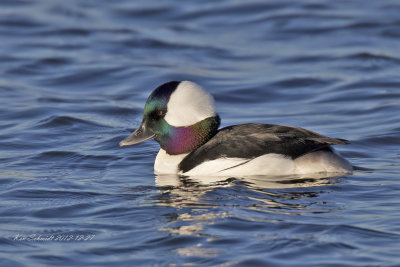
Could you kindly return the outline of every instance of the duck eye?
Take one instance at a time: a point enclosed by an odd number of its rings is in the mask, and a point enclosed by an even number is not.
[[[165,116],[167,111],[166,109],[159,109],[161,110],[157,110],[155,115],[156,115],[157,118],[160,118]]]

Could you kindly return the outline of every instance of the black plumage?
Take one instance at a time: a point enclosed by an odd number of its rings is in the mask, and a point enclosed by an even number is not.
[[[294,159],[308,153],[320,150],[326,150],[331,151],[330,145],[344,145],[349,142],[343,139],[330,138],[311,131],[296,127],[267,124],[259,124],[254,123],[250,124],[244,124],[231,126],[220,129],[215,136],[206,143],[186,156],[179,165],[179,170],[184,173],[204,162],[221,158],[237,158],[252,159],[262,155],[272,153],[281,154],[287,157]]]

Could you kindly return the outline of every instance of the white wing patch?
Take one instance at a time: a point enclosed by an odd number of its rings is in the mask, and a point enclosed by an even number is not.
[[[192,125],[200,121],[209,117],[215,116],[214,103],[213,97],[201,87],[195,83],[188,81],[182,81],[171,95],[170,99],[167,106],[168,111],[164,119],[172,126],[179,127]]]

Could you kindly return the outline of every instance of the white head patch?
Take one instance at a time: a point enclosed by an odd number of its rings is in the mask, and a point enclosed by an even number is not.
[[[167,111],[165,119],[171,126],[179,127],[192,125],[206,118],[210,117],[215,116],[214,105],[214,101],[212,96],[201,87],[195,83],[188,81],[182,81],[171,95],[167,107]]]

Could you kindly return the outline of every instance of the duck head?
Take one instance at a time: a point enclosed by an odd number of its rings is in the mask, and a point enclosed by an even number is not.
[[[214,102],[213,97],[200,86],[190,81],[171,81],[158,87],[151,93],[146,102],[143,113],[142,124],[129,136],[120,142],[120,146],[127,146],[137,144],[150,139],[155,139],[167,153],[173,155],[191,152],[202,145],[217,133],[220,123],[220,119],[214,108]]]

